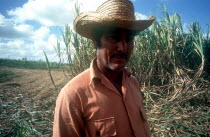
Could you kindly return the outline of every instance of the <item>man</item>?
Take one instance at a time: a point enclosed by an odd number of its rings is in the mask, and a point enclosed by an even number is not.
[[[145,112],[143,107],[141,94],[138,82],[125,67],[125,66],[128,61],[134,46],[134,42],[133,42],[136,32],[141,31],[149,27],[155,19],[154,16],[147,20],[135,20],[133,4],[127,0],[108,0],[97,8],[96,12],[88,12],[80,14],[75,20],[74,23],[75,31],[82,36],[91,39],[96,47],[96,57],[92,62],[89,69],[86,70],[71,80],[61,91],[57,99],[55,112],[53,132],[53,137],[81,137],[86,136],[93,137],[98,136],[107,137],[111,136],[124,137],[146,137],[150,136],[150,133]]]

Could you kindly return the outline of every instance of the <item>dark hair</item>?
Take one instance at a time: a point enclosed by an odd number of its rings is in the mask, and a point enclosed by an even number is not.
[[[91,33],[93,40],[97,41],[100,40],[100,39],[103,34],[105,30],[106,29],[101,26],[97,26],[99,27],[95,27],[92,31]]]
[[[96,43],[95,47],[96,45],[96,49],[101,47],[101,41],[100,40],[106,29],[107,28],[101,25],[96,27],[92,30],[91,34],[93,39],[91,40],[94,40]]]

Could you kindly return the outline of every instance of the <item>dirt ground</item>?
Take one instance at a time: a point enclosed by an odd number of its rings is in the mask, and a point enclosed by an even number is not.
[[[5,70],[13,72],[15,76],[12,80],[0,83],[0,136],[31,136],[30,134],[33,133],[37,136],[52,136],[52,129],[56,99],[60,90],[70,79],[65,76],[62,71],[51,71],[56,87],[56,89],[53,85],[49,75],[48,70],[39,70],[12,68],[4,67],[0,67],[0,72]],[[31,133],[23,135],[22,129],[27,129],[27,133]]]
[[[62,71],[51,71],[52,76],[57,89],[55,89],[54,85],[53,85],[49,75],[48,70],[44,70],[22,69],[16,68],[0,67],[0,71],[7,70],[12,72],[16,75],[15,76],[12,80],[4,82],[5,83],[0,83],[0,89],[1,91],[12,92],[9,94],[13,94],[12,91],[17,91],[18,89],[19,94],[23,94],[35,100],[37,100],[49,97],[50,96],[55,92],[53,91],[59,91],[59,87],[60,88],[66,84],[69,80],[69,78],[66,78]]]

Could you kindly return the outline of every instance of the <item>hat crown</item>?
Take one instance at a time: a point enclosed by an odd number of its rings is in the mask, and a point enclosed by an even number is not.
[[[132,21],[135,20],[134,9],[133,3],[131,1],[127,0],[109,0],[107,1],[97,8],[96,12],[113,18],[113,20],[115,19],[124,20],[128,20]]]
[[[74,23],[74,28],[76,32],[82,36],[90,39],[94,39],[93,35],[92,35],[94,30],[98,27],[102,27],[104,26],[124,29],[138,31],[142,31],[146,29],[154,22],[155,18],[155,16],[150,17],[149,19],[139,20],[135,20],[134,8],[133,3],[129,0],[108,0],[99,6],[95,12],[94,11],[90,12],[84,12],[80,14],[75,18]]]

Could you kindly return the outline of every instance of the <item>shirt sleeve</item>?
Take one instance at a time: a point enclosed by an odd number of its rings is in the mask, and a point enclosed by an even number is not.
[[[53,137],[68,137],[66,136],[73,137],[84,137],[85,135],[85,125],[82,117],[82,113],[80,109],[78,107],[68,96],[65,91],[66,90],[61,90],[56,102],[56,106],[54,116],[53,133]]]
[[[140,87],[138,80],[135,78],[134,77],[134,82],[140,94],[140,98],[142,106],[140,109],[140,112],[142,116],[144,122],[143,123],[145,131],[147,137],[151,137],[151,135],[150,128],[149,128],[147,116],[143,105],[143,99],[142,94],[143,94]]]

